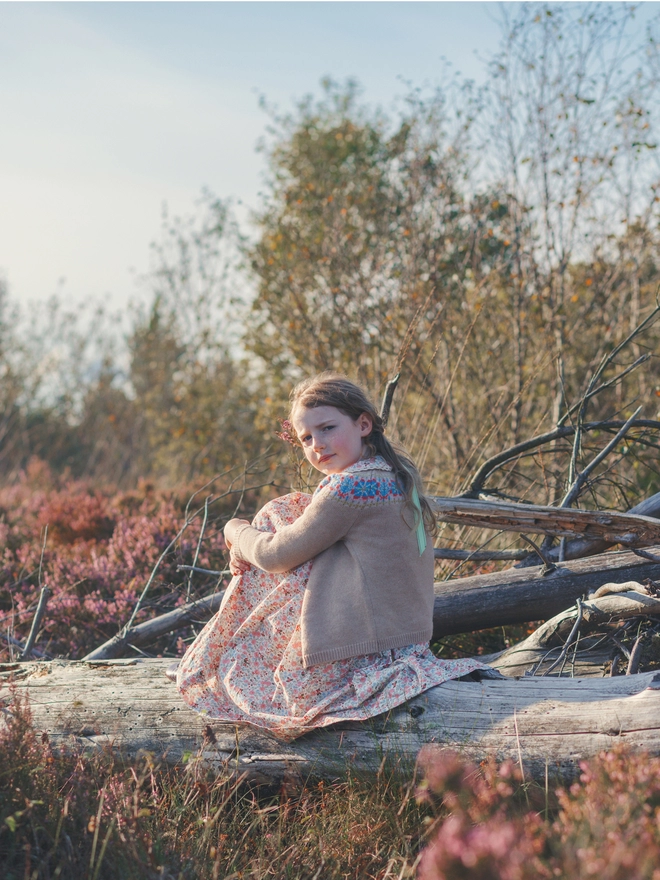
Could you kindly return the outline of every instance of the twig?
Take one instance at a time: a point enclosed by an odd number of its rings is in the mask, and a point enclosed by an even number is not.
[[[505,550],[501,551],[479,550],[465,550],[449,548],[434,548],[434,558],[441,559],[465,561],[486,561],[509,560],[521,560],[526,558],[530,555],[528,551],[524,550]]]
[[[620,442],[630,429],[637,416],[643,407],[641,405],[621,428],[614,437],[574,480],[559,506],[563,508],[570,507],[573,502],[578,497],[582,487],[590,475],[594,470]]]
[[[212,495],[208,495],[204,503],[204,513],[199,538],[197,544],[192,566],[190,566],[186,594],[186,600],[189,600],[192,586],[192,580],[193,574],[196,569],[197,562],[206,527],[208,519],[208,507],[209,501]]]
[[[543,562],[543,567],[541,568],[540,575],[544,576],[556,570],[556,566],[546,555],[539,545],[524,534],[520,534],[520,537],[533,547],[539,557]]]
[[[606,368],[613,360],[619,352],[625,348],[633,339],[647,328],[655,319],[660,312],[660,305],[656,305],[652,312],[638,325],[633,329],[627,337],[608,354],[603,356],[599,365],[590,380],[585,394],[578,404],[569,410],[561,419],[558,426],[562,426],[574,411],[578,405],[582,414],[590,397],[606,386],[602,386],[598,389],[594,389],[594,385]],[[628,368],[627,373],[638,364],[637,363]],[[626,371],[617,378],[622,378]]]
[[[646,319],[636,326],[626,338],[608,354],[604,356],[588,383],[587,389],[581,400],[567,411],[557,425],[562,425],[577,409],[577,417],[568,473],[568,482],[570,487],[560,506],[568,508],[579,495],[580,489],[594,468],[617,444],[609,444],[581,475],[577,475],[577,465],[581,447],[584,422],[588,403],[595,396],[603,390],[614,385],[639,366],[650,358],[650,354],[644,355],[607,382],[595,387],[596,383],[607,367],[624,347],[652,323],[660,310],[660,304],[656,307]],[[628,429],[630,424],[626,424],[624,434]],[[634,415],[638,415],[641,410],[641,406]],[[546,538],[546,543],[551,539]]]
[[[32,654],[34,646],[45,612],[48,599],[52,594],[48,586],[44,586],[41,590],[39,601],[26,644],[24,649],[20,656],[21,661],[27,659]]]
[[[638,367],[650,359],[652,355],[648,353],[641,356],[631,364],[611,379],[590,391],[586,392],[582,399],[568,409],[564,416],[560,420],[559,425],[563,425],[580,407],[602,391],[611,387],[624,378]]]
[[[549,675],[550,672],[563,661],[565,662],[569,648],[578,632],[582,620],[583,612],[582,602],[579,598],[576,603],[577,607],[577,614],[575,622],[558,658],[553,663],[543,674],[545,676]],[[560,671],[560,677],[563,670],[563,665]]]
[[[123,633],[130,630],[137,615],[141,609],[144,601],[162,561],[171,550],[190,525],[201,510],[201,508],[188,518],[172,540],[168,544],[159,557],[151,572],[151,573],[127,622],[118,635],[123,641]]]
[[[136,626],[124,632],[122,640],[115,636],[85,656],[82,660],[89,661],[112,659],[119,657],[127,646],[135,648],[153,643],[159,637],[188,624],[192,621],[209,619],[219,608],[225,593],[223,590],[183,606],[176,608],[171,611]]]
[[[521,457],[532,450],[557,440],[570,437],[574,435],[576,427],[572,425],[563,425],[550,431],[514,445],[492,457],[482,464],[470,481],[469,488],[465,494],[469,497],[477,497],[482,490],[486,480],[492,473],[508,463]],[[582,427],[583,431],[602,430],[619,430],[624,423],[620,420],[607,420],[603,421],[584,423]],[[660,432],[660,421],[647,419],[636,419],[629,427],[635,427],[650,428]]]
[[[36,611],[25,646],[20,656],[21,660],[28,659],[32,653],[46,609],[47,601],[51,595],[51,591],[47,585],[41,587],[41,591]],[[47,541],[48,525],[45,526],[38,573],[38,584],[41,586],[43,559]]]
[[[199,567],[186,565],[177,565],[176,571],[190,571],[194,572],[219,576],[223,576],[227,575],[231,573],[230,569],[226,569],[221,571],[217,570],[211,570]]]
[[[202,507],[198,508],[193,514],[189,514],[181,528],[159,557],[125,627],[118,634],[117,638],[122,638],[121,633],[125,630],[130,629],[138,613],[141,609],[147,594],[158,570],[163,560],[198,515],[205,509],[206,505],[214,504],[220,500],[232,494],[239,493],[241,500],[246,490],[245,485],[241,489],[235,490],[231,488],[220,495],[214,497],[210,496]],[[265,482],[267,483],[249,487],[251,489],[256,489],[268,485],[272,485],[272,481]]]
[[[614,635],[610,635],[609,637],[612,642],[616,645],[626,658],[630,662],[631,653],[627,647],[620,642],[618,640]]]
[[[0,639],[4,640],[10,646],[19,648],[21,651],[21,660],[25,648],[24,643],[9,635],[4,633],[0,633]],[[46,659],[52,659],[52,655],[47,652],[32,646],[31,653],[32,655]]]
[[[636,640],[631,651],[628,666],[626,671],[626,675],[637,674],[641,659],[642,651],[642,641],[645,634],[641,634]]]
[[[387,425],[392,402],[394,394],[400,379],[401,373],[397,371],[397,374],[387,383],[381,405],[380,416],[384,426]]]
[[[630,548],[632,552],[641,557],[654,562],[660,562],[660,557],[644,550],[636,548]]]

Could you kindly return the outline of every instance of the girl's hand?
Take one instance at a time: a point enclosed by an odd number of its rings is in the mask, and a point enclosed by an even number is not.
[[[230,549],[229,567],[232,575],[237,576],[243,574],[251,568],[251,563],[240,556],[235,549]]]

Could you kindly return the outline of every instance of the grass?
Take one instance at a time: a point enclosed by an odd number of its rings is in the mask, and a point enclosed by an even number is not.
[[[15,702],[0,741],[0,862],[5,880],[68,878],[98,880],[105,878],[182,878],[315,878],[329,877],[382,878],[411,877],[434,810],[416,800],[412,785],[382,773],[374,780],[351,779],[337,784],[317,783],[306,788],[286,782],[279,791],[265,793],[200,769],[193,761],[187,769],[159,765],[147,754],[131,765],[112,752],[88,754],[56,751],[32,729],[28,706]]]
[[[421,880],[526,880],[597,877],[601,880],[660,880],[660,758],[614,750],[580,765],[580,776],[570,787],[555,789],[524,780],[516,763],[488,760],[477,767],[440,746],[427,746],[420,755],[417,779],[397,777],[384,768],[375,777],[302,785],[290,779],[277,792],[258,790],[201,769],[196,761],[178,769],[159,764],[147,753],[131,764],[112,751],[88,753],[53,749],[50,742],[33,729],[28,705],[15,698],[3,708],[4,725],[0,729],[0,859],[3,880],[103,880],[109,878],[127,880],[226,880],[278,878],[295,880],[417,878]]]

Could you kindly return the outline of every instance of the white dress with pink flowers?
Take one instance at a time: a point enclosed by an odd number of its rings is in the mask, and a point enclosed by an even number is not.
[[[433,686],[461,676],[485,665],[473,659],[443,661],[435,657],[425,643],[305,668],[302,664],[301,631],[301,608],[306,584],[314,560],[283,574],[272,574],[254,567],[231,581],[220,610],[190,646],[179,666],[177,684],[184,700],[195,710],[217,720],[248,723],[267,729],[283,739],[292,739],[316,728],[347,720],[365,720],[400,705]],[[273,532],[298,518],[311,501],[310,494],[294,493],[270,501],[256,516],[252,525],[259,530]]]

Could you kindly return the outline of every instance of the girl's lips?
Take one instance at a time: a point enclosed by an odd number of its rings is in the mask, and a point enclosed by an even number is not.
[[[333,455],[334,454],[328,454],[319,458],[319,463],[321,464],[325,462],[330,459]]]

